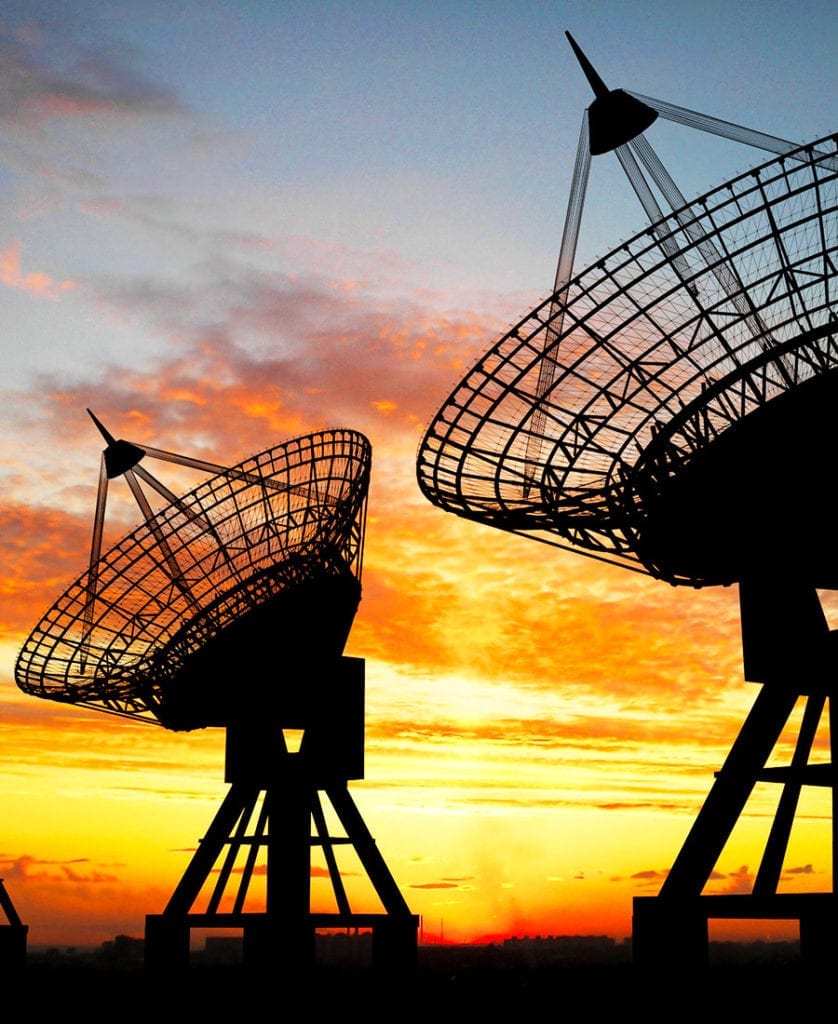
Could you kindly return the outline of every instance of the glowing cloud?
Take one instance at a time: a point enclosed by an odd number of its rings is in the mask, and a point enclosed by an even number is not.
[[[21,269],[21,244],[17,241],[13,241],[4,249],[0,250],[0,282],[11,289],[25,291],[40,298],[57,299],[62,293],[76,288],[76,282],[69,279],[55,281],[47,274],[33,271],[25,272]]]

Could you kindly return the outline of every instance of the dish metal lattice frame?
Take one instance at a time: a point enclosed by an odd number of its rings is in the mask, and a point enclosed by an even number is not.
[[[553,294],[515,325],[477,362],[445,402],[421,441],[417,462],[419,488],[432,503],[460,516],[664,578],[660,568],[641,562],[634,536],[644,517],[644,494],[678,473],[729,428],[772,399],[838,366],[835,301],[838,290],[838,161],[834,134],[786,153],[730,181],[651,225],[570,280],[560,302]],[[701,578],[674,577],[669,582],[703,585]]]
[[[187,659],[236,622],[299,584],[346,577],[360,581],[371,458],[369,440],[353,430],[317,432],[273,447],[215,475],[153,515],[103,555],[51,607],[23,645],[16,663],[16,681],[24,693],[134,718],[155,720],[167,688]],[[187,460],[139,445],[145,454],[184,464]]]

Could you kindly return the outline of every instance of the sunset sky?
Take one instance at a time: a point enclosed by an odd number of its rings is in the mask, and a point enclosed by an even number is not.
[[[416,486],[415,456],[423,431],[471,362],[551,290],[581,117],[593,97],[563,34],[570,30],[610,87],[629,89],[800,143],[835,131],[837,17],[829,0],[678,3],[636,0],[309,2],[0,0],[0,306],[2,369],[0,628],[0,874],[34,945],[95,945],[120,933],[142,936],[146,913],[160,913],[225,792],[222,730],[173,733],[26,696],[14,684],[14,658],[40,616],[87,565],[102,441],[84,410],[90,406],[114,435],[226,465],[313,429],[345,427],[365,432],[374,448],[362,600],[346,653],[367,660],[366,775],[351,791],[427,941],[542,934],[629,934],[632,896],[656,893],[758,691],[743,680],[736,588],[685,590],[456,518],[427,504]],[[666,123],[646,133],[687,197],[699,194],[766,158],[758,152]],[[577,260],[579,269],[643,227],[643,213],[611,157],[595,158]],[[806,798],[783,881],[792,890],[831,887],[827,803]],[[748,890],[774,806],[762,791],[720,862],[714,892]],[[137,521],[115,481],[108,540]]]

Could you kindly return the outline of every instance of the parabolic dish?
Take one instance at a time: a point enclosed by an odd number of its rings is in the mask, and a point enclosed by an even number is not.
[[[829,136],[764,163],[661,219],[572,278],[560,303],[551,295],[494,344],[452,392],[422,438],[417,461],[418,484],[429,502],[465,518],[562,546],[679,584],[699,586],[731,583],[771,560],[824,586],[838,585],[838,544],[822,537],[831,527],[830,464],[838,447],[838,358],[836,300],[838,293],[838,136]]]
[[[213,477],[159,511],[114,546],[55,602],[26,640],[16,661],[16,682],[25,693],[136,718],[148,718],[176,730],[228,724],[231,717],[295,705],[295,690],[308,682],[300,666],[321,664],[341,655],[358,605],[371,451],[368,440],[356,431],[338,430],[311,434],[268,449]]]

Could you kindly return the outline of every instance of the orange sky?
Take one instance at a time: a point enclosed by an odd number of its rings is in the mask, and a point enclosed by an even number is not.
[[[417,343],[380,331],[372,343],[396,370],[385,384],[360,374],[353,384],[362,427],[374,446],[361,606],[346,651],[367,664],[366,778],[351,789],[412,911],[422,915],[424,940],[469,941],[500,934],[630,934],[631,896],[656,892],[757,690],[742,680],[736,589],[684,590],[454,518],[427,505],[413,484],[413,459],[421,419],[397,373]],[[65,472],[63,462],[32,481],[20,464],[18,502],[4,502],[3,661],[0,871],[35,943],[90,944],[120,933],[141,934],[145,913],[159,913],[223,795],[223,736],[218,729],[179,735],[28,697],[12,685],[15,650],[49,603],[85,568],[101,443],[84,412],[81,394],[44,395],[46,422],[61,416],[67,424],[65,446],[80,468]],[[200,439],[202,455],[232,464],[263,442],[321,426],[282,394],[268,407],[232,360],[214,350],[215,371],[229,386],[212,389],[200,359],[164,362],[146,376],[134,372],[122,390],[98,388],[95,409],[115,435],[193,454]],[[785,885],[820,889],[828,882],[827,807],[813,803],[801,816],[813,836],[792,845]],[[719,865],[718,891],[740,890],[753,876],[772,796],[768,791],[742,823],[741,835]],[[63,508],[24,501],[26,489],[45,480],[60,491]],[[125,515],[116,481],[108,508]]]

